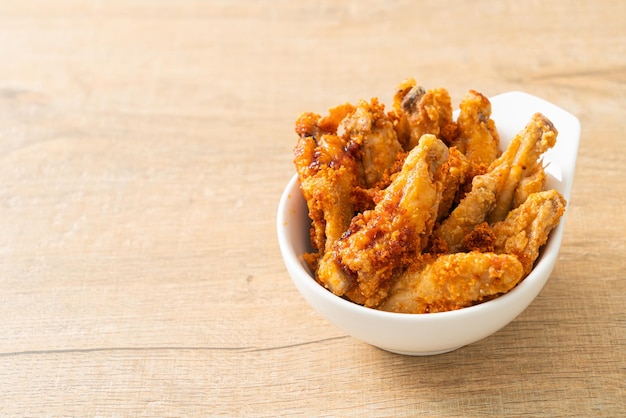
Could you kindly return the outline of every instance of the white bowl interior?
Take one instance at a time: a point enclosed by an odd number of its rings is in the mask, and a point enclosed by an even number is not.
[[[283,192],[279,205],[277,219],[277,230],[280,249],[288,271],[296,287],[315,310],[340,329],[358,339],[388,351],[411,355],[428,355],[450,351],[484,338],[499,330],[520,314],[539,293],[547,281],[556,262],[563,234],[564,217],[552,232],[532,272],[515,288],[506,294],[485,303],[455,311],[427,314],[405,314],[385,312],[363,307],[336,296],[324,288],[315,281],[302,257],[303,253],[311,250],[309,231],[310,224],[306,203],[299,188],[298,177],[294,175]],[[535,112],[540,112],[551,120],[559,132],[555,146],[544,155],[544,161],[548,163],[548,188],[556,188],[569,202],[580,136],[580,124],[577,118],[564,110],[542,99],[520,92],[510,92],[491,98],[493,117],[499,133],[502,149],[506,147],[510,141],[527,123]]]

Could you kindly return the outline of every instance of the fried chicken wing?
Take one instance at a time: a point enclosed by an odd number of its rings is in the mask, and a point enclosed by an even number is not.
[[[488,167],[499,156],[499,136],[496,129],[494,121],[490,118],[491,114],[491,104],[487,97],[476,91],[470,89],[461,102],[459,115],[457,119],[458,135],[453,144],[463,153],[464,153],[470,162],[478,167]]]
[[[378,202],[374,209],[355,216],[346,234],[336,243],[335,250],[339,262],[349,274],[356,277],[359,289],[364,298],[366,306],[373,306],[385,297],[389,279],[400,269],[406,267],[425,246],[437,215],[439,201],[441,197],[441,186],[433,179],[437,170],[448,158],[448,150],[444,143],[432,135],[424,135],[417,146],[407,156],[402,169],[383,193],[382,199]]]
[[[355,191],[370,188],[380,181],[386,170],[396,162],[397,154],[403,151],[392,124],[376,98],[369,103],[361,100],[356,106],[345,104],[331,109],[325,118],[313,113],[303,113],[296,122],[296,130],[300,138],[294,150],[294,161],[312,222],[312,244],[319,252],[314,256],[307,256],[308,264],[317,265],[317,280],[339,296],[353,288],[353,281],[341,271],[333,257],[332,248],[334,244],[348,228],[358,206],[368,206],[360,201],[365,196],[371,198],[366,191],[359,195]]]
[[[398,139],[392,123],[384,112],[384,106],[376,99],[372,99],[371,103],[360,101],[354,112],[346,116],[341,122],[338,129],[338,133],[349,138],[348,142],[360,147],[360,158],[358,158],[360,183],[366,188],[370,188],[380,181],[386,170],[394,164],[398,154],[404,150]]]
[[[485,221],[491,224],[503,220],[512,207],[515,194],[521,181],[523,189],[519,189],[528,191],[528,185],[523,183],[523,179],[531,179],[541,164],[540,158],[542,153],[555,144],[557,132],[551,122],[541,114],[536,113],[526,126],[511,142],[504,153],[492,163],[485,174],[476,176],[472,179],[472,187],[470,191],[452,212],[435,230],[433,234],[434,238],[445,242],[450,252],[463,251],[462,244],[463,237],[477,225]]]
[[[444,252],[448,252],[452,253],[464,250],[463,245],[463,239],[469,233],[478,225],[484,222],[487,215],[494,206],[496,201],[498,190],[505,181],[509,166],[504,164],[495,167],[492,171],[483,175],[475,176],[472,181],[472,189],[461,201],[445,220],[444,220],[433,230],[433,240],[440,240],[440,246],[444,245]]]
[[[550,233],[558,224],[565,211],[566,200],[557,190],[548,190],[531,194],[520,206],[510,212],[504,221],[499,222],[493,225],[492,229],[495,235],[495,252],[508,254],[516,256],[522,263],[525,275],[529,274],[539,254],[539,250],[546,242]]]
[[[406,116],[408,122],[410,133],[410,137],[407,149],[415,148],[423,134],[432,134],[444,140],[447,140],[443,134],[452,130],[456,132],[456,128],[451,129],[450,126],[457,127],[452,117],[452,108],[450,95],[446,89],[440,88],[432,89],[427,91],[422,87],[414,84],[402,98],[401,103],[402,110]],[[405,92],[407,88],[400,90],[399,91]]]
[[[312,113],[303,113],[296,122],[296,131],[300,137],[294,149],[294,162],[302,191],[308,207],[311,220],[311,245],[317,250],[317,254],[308,254],[305,258],[309,264],[316,272],[316,280],[341,295],[351,284],[349,279],[336,270],[334,262],[325,254],[347,229],[354,214],[354,207],[351,196],[352,191],[358,184],[356,162],[350,152],[346,139],[334,134],[341,119],[353,109],[347,106],[331,109],[329,116],[324,118]]]
[[[332,258],[331,250],[334,244],[349,227],[354,212],[349,192],[354,186],[354,177],[350,175],[345,167],[334,169],[326,167],[320,171],[320,175],[306,179],[302,183],[302,189],[305,195],[310,197],[307,201],[312,224],[323,226],[323,246],[318,247],[318,256],[322,255],[317,268],[317,280],[336,294],[343,295],[352,284],[349,278],[342,273]]]
[[[312,245],[319,250],[324,250],[326,239],[340,236],[348,225],[353,213],[350,192],[357,185],[356,170],[353,160],[346,158],[342,150],[342,142],[340,138],[330,134],[324,134],[316,141],[316,137],[300,137],[294,150],[294,160],[304,198],[307,202],[312,223]],[[332,232],[342,230],[337,234]]]
[[[387,311],[405,313],[430,313],[454,310],[470,306],[492,298],[513,288],[523,277],[522,265],[515,256],[504,254],[471,252],[443,255],[423,263],[416,268],[411,268],[397,278],[389,291],[389,297],[380,304],[379,309]]]
[[[536,166],[541,164],[541,155],[555,144],[558,133],[552,122],[540,113],[535,113],[522,132],[518,133],[513,139],[503,154],[492,165],[506,163],[510,165],[509,172],[505,182],[499,190],[495,205],[487,219],[490,224],[504,219],[512,207],[515,192],[523,178],[532,175],[535,171]]]

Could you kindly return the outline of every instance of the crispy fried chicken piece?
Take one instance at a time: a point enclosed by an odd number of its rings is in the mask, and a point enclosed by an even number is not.
[[[446,252],[455,253],[463,250],[463,238],[469,233],[478,225],[485,221],[487,215],[495,204],[499,187],[503,184],[508,172],[508,165],[504,164],[503,165],[495,166],[493,170],[483,175],[475,176],[472,181],[472,189],[461,201],[445,220],[438,224],[433,233],[433,240],[439,240],[444,243]]]
[[[417,146],[407,156],[401,171],[384,191],[382,197],[373,210],[367,211],[354,217],[348,230],[335,246],[335,253],[338,261],[350,275],[356,277],[358,285],[366,306],[374,306],[386,296],[389,280],[398,270],[406,267],[425,247],[437,215],[439,201],[441,197],[441,186],[433,179],[437,170],[448,158],[448,150],[444,143],[432,135],[424,135]]]
[[[353,205],[350,199],[350,192],[354,186],[354,177],[344,166],[334,169],[325,166],[317,176],[306,179],[302,182],[302,189],[307,199],[307,203],[313,226],[318,224],[323,225],[323,245],[318,248],[321,258],[318,262],[316,279],[336,294],[343,294],[353,285],[352,281],[340,270],[333,259],[331,250],[334,244],[348,228],[354,213]]]
[[[470,175],[471,163],[455,146],[449,149],[449,157],[446,163],[442,165],[440,169],[442,186],[442,197],[439,205],[437,221],[440,221],[448,216],[453,205],[460,187],[467,181],[467,177]]]
[[[557,132],[551,122],[541,114],[537,113],[531,119],[524,129],[514,138],[503,154],[492,163],[486,173],[473,178],[471,191],[464,197],[448,217],[437,226],[433,234],[434,239],[441,240],[447,244],[449,252],[463,251],[462,244],[463,237],[481,223],[487,221],[490,225],[504,219],[512,207],[515,193],[526,172],[530,177],[537,169],[537,165],[541,164],[540,155],[555,144]]]
[[[400,106],[408,122],[410,133],[410,137],[406,149],[409,150],[415,147],[423,134],[432,134],[449,143],[448,139],[442,133],[456,132],[456,125],[452,117],[452,108],[450,95],[446,89],[440,88],[433,89],[426,91],[422,86],[414,85],[407,92],[405,84],[404,88],[399,88],[396,97],[396,101],[399,94],[406,92],[402,98]]]
[[[350,197],[350,192],[357,183],[356,174],[356,168],[353,160],[345,155],[343,140],[335,135],[329,134],[324,134],[317,138],[310,136],[299,138],[294,151],[294,162],[304,197],[309,207],[309,214],[312,220],[312,245],[319,250],[323,250],[326,236],[334,237],[332,231],[340,229],[347,217],[346,228],[353,213]],[[343,231],[341,231],[336,238],[340,236]],[[332,225],[327,225],[328,221]]]
[[[497,165],[505,163],[510,165],[509,173],[504,184],[499,188],[496,202],[487,219],[490,224],[503,220],[512,208],[515,192],[522,178],[530,176],[536,171],[536,166],[541,164],[541,155],[555,144],[558,132],[550,120],[539,113],[535,113],[522,132],[518,133],[513,139],[503,154],[491,165]]]
[[[513,288],[523,277],[522,265],[516,257],[505,254],[471,252],[443,255],[419,264],[400,275],[389,290],[389,297],[377,307],[381,310],[404,313],[432,313],[459,309],[488,300]]]
[[[464,153],[471,163],[480,166],[488,167],[499,155],[499,136],[496,129],[494,121],[490,118],[491,114],[491,104],[487,97],[474,90],[469,90],[463,99],[460,104],[460,112],[457,119],[458,135],[453,144],[458,147],[460,151]]]
[[[495,252],[508,254],[516,256],[522,263],[525,275],[529,274],[539,254],[539,250],[546,242],[550,233],[558,224],[565,211],[566,200],[557,190],[549,190],[531,194],[520,206],[510,212],[506,219],[493,225],[492,229],[495,235]]]
[[[294,150],[296,168],[312,222],[311,234],[312,244],[319,253],[305,257],[309,264],[317,270],[316,279],[336,294],[343,295],[353,287],[353,281],[341,271],[334,259],[331,249],[333,245],[347,229],[356,209],[370,205],[362,200],[372,199],[374,191],[370,193],[366,190],[379,182],[388,169],[396,162],[397,154],[403,151],[392,124],[384,112],[384,106],[375,98],[369,103],[361,100],[356,107],[346,103],[331,109],[325,118],[313,113],[303,113],[296,122],[296,130],[300,138]]]
[[[308,207],[311,220],[311,242],[317,254],[308,254],[305,258],[313,270],[317,270],[316,279],[325,286],[339,293],[345,291],[351,284],[348,278],[338,272],[334,263],[325,254],[347,229],[354,214],[354,207],[350,193],[358,184],[356,162],[345,139],[335,134],[339,122],[352,110],[351,106],[344,105],[330,110],[329,116],[323,118],[313,113],[304,113],[296,120],[296,131],[300,137],[294,149],[294,162],[302,191]]]
[[[392,123],[384,112],[384,106],[376,99],[372,99],[370,104],[363,100],[359,102],[354,112],[346,116],[341,122],[338,128],[338,134],[349,138],[348,142],[360,146],[358,164],[360,183],[366,188],[370,188],[379,182],[387,169],[395,163],[398,154],[404,150],[398,139]]]

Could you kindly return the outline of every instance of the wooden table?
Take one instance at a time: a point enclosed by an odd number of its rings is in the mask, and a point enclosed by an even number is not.
[[[0,10],[0,416],[249,416],[253,415],[412,416],[624,416],[626,412],[626,306],[625,217],[626,3],[619,1],[406,2],[391,0],[338,2],[172,1],[58,1],[1,2]],[[326,112],[332,105],[377,97],[389,106],[397,83],[411,76],[427,87],[447,87],[455,104],[471,87],[489,96],[517,89],[545,98],[581,118],[582,140],[561,253],[551,279],[535,302],[515,321],[491,337],[448,354],[429,357],[407,357],[387,353],[350,338],[313,311],[291,283],[278,250],[275,219],[279,195],[293,173],[294,120],[301,111]]]

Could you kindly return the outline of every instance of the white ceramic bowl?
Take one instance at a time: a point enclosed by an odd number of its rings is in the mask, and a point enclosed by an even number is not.
[[[357,339],[385,350],[405,355],[430,355],[451,351],[489,336],[505,326],[523,312],[540,292],[550,276],[558,256],[564,228],[564,217],[553,231],[532,272],[515,288],[506,294],[485,303],[454,311],[426,314],[407,314],[384,312],[354,304],[331,293],[315,281],[302,257],[303,252],[310,251],[309,222],[306,203],[302,196],[295,174],[283,192],[279,205],[277,219],[278,240],[285,264],[293,282],[302,295],[315,310],[340,329]],[[569,202],[580,137],[580,123],[576,117],[551,103],[521,92],[509,92],[491,98],[493,118],[500,135],[501,147],[505,148],[516,133],[522,130],[535,112],[540,112],[551,120],[559,132],[555,146],[544,155],[544,160],[549,163],[546,171],[548,175],[548,188],[556,188]]]

